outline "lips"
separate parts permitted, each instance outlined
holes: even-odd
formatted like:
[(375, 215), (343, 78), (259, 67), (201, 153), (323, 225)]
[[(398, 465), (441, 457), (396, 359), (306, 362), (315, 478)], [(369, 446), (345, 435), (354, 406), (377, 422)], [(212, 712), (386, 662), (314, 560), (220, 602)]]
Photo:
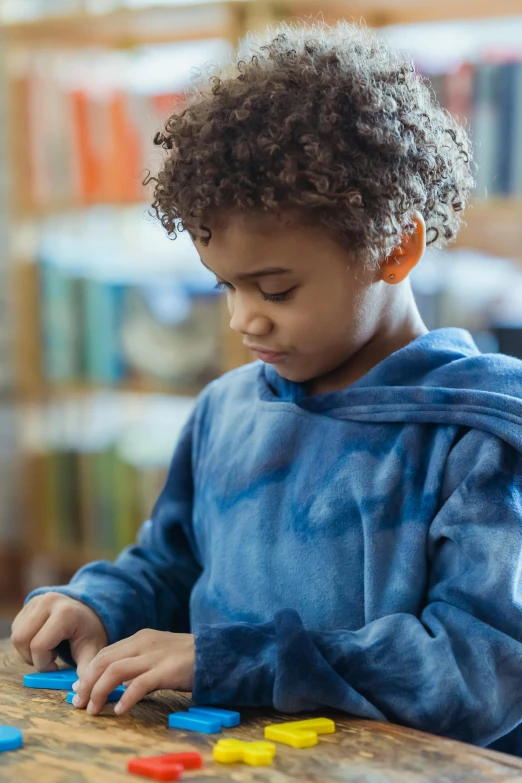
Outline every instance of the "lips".
[(245, 346), (254, 353), (259, 359), (268, 363), (276, 363), (282, 360), (286, 355), (282, 352), (277, 352), (264, 349), (260, 347), (250, 346)]

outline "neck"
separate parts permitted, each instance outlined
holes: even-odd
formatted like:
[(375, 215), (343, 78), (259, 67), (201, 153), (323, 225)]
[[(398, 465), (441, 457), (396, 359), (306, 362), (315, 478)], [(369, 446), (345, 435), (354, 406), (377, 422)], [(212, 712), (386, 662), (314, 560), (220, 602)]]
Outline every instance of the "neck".
[(341, 365), (330, 372), (312, 380), (306, 384), (307, 395), (320, 394), (340, 390), (349, 386), (390, 355), (429, 331), (422, 320), (409, 285), (404, 291), (400, 305), (395, 302), (393, 307), (386, 313), (369, 339)]

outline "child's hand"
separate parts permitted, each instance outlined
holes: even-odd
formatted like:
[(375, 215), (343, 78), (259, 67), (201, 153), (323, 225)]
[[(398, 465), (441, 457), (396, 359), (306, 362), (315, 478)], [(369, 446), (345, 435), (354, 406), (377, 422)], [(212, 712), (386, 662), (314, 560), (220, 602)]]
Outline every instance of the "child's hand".
[(77, 695), (73, 702), (74, 706), (81, 708), (87, 706), (87, 711), (93, 715), (99, 713), (103, 707), (110, 692), (123, 683), (130, 682), (125, 693), (115, 707), (115, 712), (122, 715), (146, 695), (156, 690), (169, 689), (192, 692), (194, 677), (195, 653), (194, 636), (190, 634), (178, 634), (145, 629), (130, 637), (101, 650), (88, 667), (75, 688)]
[(56, 649), (60, 642), (69, 640), (72, 657), (76, 662), (79, 676), (97, 654), (107, 643), (107, 634), (101, 621), (94, 611), (81, 602), (58, 593), (50, 592), (31, 599), (13, 621), (11, 641), (23, 659), (40, 671), (54, 671), (58, 668), (55, 662), (57, 656)]

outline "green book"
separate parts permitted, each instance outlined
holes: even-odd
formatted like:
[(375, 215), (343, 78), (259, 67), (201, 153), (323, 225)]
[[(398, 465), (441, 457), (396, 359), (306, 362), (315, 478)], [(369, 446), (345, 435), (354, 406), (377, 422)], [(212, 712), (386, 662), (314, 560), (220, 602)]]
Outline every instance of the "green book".
[(86, 379), (95, 384), (107, 384), (112, 385), (122, 377), (122, 357), (119, 341), (119, 337), (123, 292), (123, 286), (95, 279), (85, 279), (83, 283), (84, 291), (84, 363)]
[(71, 276), (54, 264), (43, 262), (40, 267), (41, 276), (44, 370), (47, 379), (52, 382), (67, 382), (76, 378), (79, 359), (80, 321), (77, 300), (75, 293), (77, 288)]
[(136, 495), (136, 482), (132, 467), (123, 460), (116, 451), (114, 465), (114, 482), (113, 486), (114, 498), (114, 519), (116, 538), (116, 545), (118, 551), (132, 543), (135, 538), (137, 506)]
[(475, 160), (478, 168), (476, 177), (477, 183), (475, 194), (479, 198), (484, 198), (496, 192), (498, 188), (498, 172), (497, 168), (499, 143), (499, 120), (498, 89), (499, 65), (492, 63), (482, 63), (477, 66), (475, 81), (474, 107), (472, 133), (475, 146)]
[(115, 543), (113, 535), (112, 482), (111, 454), (105, 451), (93, 454), (93, 465), (92, 508), (93, 528), (91, 532), (93, 548), (102, 556), (109, 556), (113, 554), (115, 549)]

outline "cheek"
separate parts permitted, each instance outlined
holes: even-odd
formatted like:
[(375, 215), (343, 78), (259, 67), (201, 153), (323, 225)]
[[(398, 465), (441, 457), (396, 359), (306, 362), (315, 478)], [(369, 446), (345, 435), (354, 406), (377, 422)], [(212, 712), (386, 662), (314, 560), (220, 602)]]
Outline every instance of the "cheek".
[(351, 343), (360, 330), (362, 319), (359, 314), (359, 310), (354, 308), (354, 304), (347, 297), (337, 296), (310, 302), (308, 307), (301, 309), (291, 324), (293, 333), (300, 342), (304, 336), (308, 345), (324, 346)]
[(297, 353), (296, 359), (299, 367), (303, 368), (309, 378), (319, 376), (328, 372), (345, 361), (359, 350), (370, 339), (372, 331), (371, 307), (366, 297), (360, 297), (358, 302), (349, 299), (348, 304), (339, 297), (335, 296), (333, 304), (329, 303), (313, 310), (313, 315), (303, 316), (293, 332), (293, 344)]

